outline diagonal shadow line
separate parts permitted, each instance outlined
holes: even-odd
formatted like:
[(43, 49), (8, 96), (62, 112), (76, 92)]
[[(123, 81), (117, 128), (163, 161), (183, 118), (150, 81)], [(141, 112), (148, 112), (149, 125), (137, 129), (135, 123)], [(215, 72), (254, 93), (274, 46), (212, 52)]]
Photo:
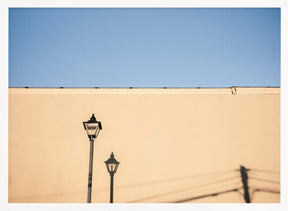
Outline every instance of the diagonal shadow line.
[(256, 191), (261, 192), (267, 192), (271, 193), (280, 194), (280, 190), (273, 189), (261, 188), (254, 188), (253, 192), (258, 192)]
[[(198, 177), (204, 176), (208, 176), (220, 174), (222, 173), (233, 172), (233, 169), (229, 170), (220, 171), (205, 173), (201, 174), (197, 174), (184, 177), (168, 179), (166, 180), (160, 180), (143, 183), (134, 184), (128, 185), (117, 186), (114, 188), (130, 188), (130, 187), (146, 185), (152, 184), (170, 182), (172, 181), (183, 180)], [(86, 190), (82, 190), (80, 191), (73, 191), (69, 192), (55, 193), (41, 194), (25, 196), (21, 196), (13, 198), (14, 199), (27, 199), (37, 197), (41, 197), (54, 196), (69, 195), (82, 193), (87, 191)], [(107, 188), (99, 188), (95, 189), (92, 189), (92, 191), (100, 191), (107, 190)]]
[(127, 203), (133, 203), (141, 201), (155, 198), (159, 197), (173, 194), (187, 191), (189, 190), (198, 188), (208, 186), (206, 185), (211, 185), (219, 183), (228, 181), (230, 180), (239, 179), (239, 177), (228, 177), (230, 178), (226, 178), (219, 180), (218, 180), (211, 182), (199, 185), (193, 186), (189, 188), (178, 190), (162, 194), (155, 195), (143, 198), (130, 201), (126, 202)]
[(266, 192), (278, 194), (280, 194), (280, 191), (269, 190), (261, 189), (257, 189), (254, 191)]
[(227, 193), (232, 192), (238, 192), (239, 188), (234, 188), (236, 189), (231, 189), (223, 191), (210, 194), (203, 195), (190, 198), (183, 199), (179, 201), (171, 202), (172, 203), (181, 203), (194, 200), (208, 197), (213, 196), (218, 196), (218, 195)]
[(253, 177), (249, 176), (249, 179), (261, 181), (270, 183), (279, 184), (281, 183), (278, 181), (274, 181), (260, 178)]
[(254, 196), (257, 191), (260, 192), (267, 192), (271, 193), (280, 194), (281, 193), (280, 190), (275, 190), (263, 188), (252, 187), (250, 188), (254, 188), (253, 189), (251, 193), (251, 202), (254, 198)]
[(25, 199), (38, 198), (45, 197), (49, 197), (53, 196), (52, 197), (67, 195), (80, 194), (88, 191), (86, 190), (82, 190), (80, 191), (74, 191), (62, 193), (52, 193), (42, 194), (32, 195), (13, 197), (9, 197), (9, 199), (17, 200), (22, 199), (22, 200)]
[(151, 185), (149, 184), (163, 183), (175, 181), (186, 180), (197, 177), (210, 176), (219, 174), (224, 173), (231, 172), (231, 173), (235, 171), (236, 170), (232, 169), (230, 170), (220, 171), (207, 173), (199, 174), (192, 175), (184, 177), (174, 178), (163, 180), (157, 180), (149, 182), (141, 183), (137, 183), (129, 185), (115, 186), (118, 188), (128, 188), (136, 186)]
[[(185, 177), (175, 178), (164, 180), (160, 180), (143, 183), (134, 184), (128, 185), (116, 186), (115, 188), (123, 189), (124, 188), (130, 188), (136, 186), (140, 186), (152, 184), (169, 182), (173, 181), (177, 181), (184, 180), (192, 178), (204, 176), (208, 176), (220, 174), (222, 173), (233, 172), (233, 170), (224, 170), (226, 171), (221, 171), (206, 173), (194, 175), (192, 175)], [(69, 195), (78, 194), (86, 192), (87, 191), (83, 189), (83, 190), (58, 193), (39, 194), (35, 195), (23, 196), (13, 197), (13, 199), (27, 199), (37, 197), (37, 198), (41, 197), (58, 196), (65, 195)], [(92, 189), (93, 192), (98, 191), (109, 190), (106, 188), (99, 188), (95, 189)]]
[(266, 173), (279, 174), (281, 173), (279, 172), (267, 170), (257, 169), (249, 169), (252, 171), (259, 172), (263, 172), (264, 173), (265, 172)]

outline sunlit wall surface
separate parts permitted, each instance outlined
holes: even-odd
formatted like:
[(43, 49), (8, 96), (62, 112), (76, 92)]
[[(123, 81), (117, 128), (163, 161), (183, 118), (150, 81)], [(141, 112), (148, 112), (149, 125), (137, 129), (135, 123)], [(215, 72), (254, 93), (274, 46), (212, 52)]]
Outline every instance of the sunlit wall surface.
[[(177, 202), (200, 203), (244, 203), (241, 175), (239, 170), (241, 164), (248, 169), (248, 182), (251, 202), (280, 203), (280, 88), (165, 89), (71, 89), (9, 88), (9, 202), (86, 203), (87, 195), (89, 151), (89, 140), (81, 122), (89, 120), (93, 112), (97, 120), (102, 122), (103, 129), (95, 141), (94, 148), (92, 203), (109, 203), (110, 178), (104, 163), (113, 152), (120, 165), (114, 177), (114, 202), (149, 203), (158, 202), (162, 203)], [(239, 190), (196, 199), (195, 197), (224, 192), (232, 189)]]

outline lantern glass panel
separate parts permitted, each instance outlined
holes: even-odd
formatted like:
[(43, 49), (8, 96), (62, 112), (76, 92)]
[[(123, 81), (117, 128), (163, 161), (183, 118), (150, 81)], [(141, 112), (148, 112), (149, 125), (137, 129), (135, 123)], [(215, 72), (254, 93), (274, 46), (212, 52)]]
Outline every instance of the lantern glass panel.
[(116, 172), (119, 165), (119, 163), (106, 163), (107, 171), (110, 173), (115, 173)]
[(97, 123), (85, 123), (84, 122), (85, 126), (88, 136), (96, 136), (96, 135), (98, 132), (99, 128), (99, 124)]
[(114, 172), (115, 170), (115, 168), (116, 164), (108, 164), (109, 173), (110, 172)]
[(118, 168), (119, 164), (119, 161), (115, 166), (115, 171), (113, 172), (116, 172)]

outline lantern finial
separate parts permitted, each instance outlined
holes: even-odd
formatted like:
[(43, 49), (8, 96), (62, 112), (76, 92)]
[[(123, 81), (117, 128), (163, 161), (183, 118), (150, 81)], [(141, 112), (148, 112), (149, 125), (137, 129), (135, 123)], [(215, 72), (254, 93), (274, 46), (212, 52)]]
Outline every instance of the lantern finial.
[(90, 119), (91, 120), (96, 120), (95, 116), (94, 115), (93, 113)]

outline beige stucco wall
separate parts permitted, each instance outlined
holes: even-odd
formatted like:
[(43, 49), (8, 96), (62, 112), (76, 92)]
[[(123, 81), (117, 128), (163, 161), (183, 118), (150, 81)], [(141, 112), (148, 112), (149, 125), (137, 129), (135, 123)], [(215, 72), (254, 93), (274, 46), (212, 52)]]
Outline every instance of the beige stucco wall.
[[(117, 160), (121, 163), (115, 177), (114, 202), (173, 202), (182, 199), (243, 186), (242, 185), (239, 170), (240, 164), (252, 169), (249, 173), (249, 186), (279, 190), (280, 173), (280, 88), (236, 88), (236, 94), (231, 94), (231, 89), (39, 89), (9, 88), (9, 202), (86, 202), (89, 153), (89, 141), (82, 124), (94, 113), (98, 121), (102, 122), (103, 128), (95, 142), (93, 171), (92, 202), (109, 202), (109, 177), (104, 162), (113, 150)], [(231, 193), (190, 201), (203, 203), (218, 202), (245, 202), (239, 192)], [(280, 202), (280, 194), (257, 192), (252, 196), (252, 202)], [(273, 181), (274, 183), (252, 179), (253, 177)]]

